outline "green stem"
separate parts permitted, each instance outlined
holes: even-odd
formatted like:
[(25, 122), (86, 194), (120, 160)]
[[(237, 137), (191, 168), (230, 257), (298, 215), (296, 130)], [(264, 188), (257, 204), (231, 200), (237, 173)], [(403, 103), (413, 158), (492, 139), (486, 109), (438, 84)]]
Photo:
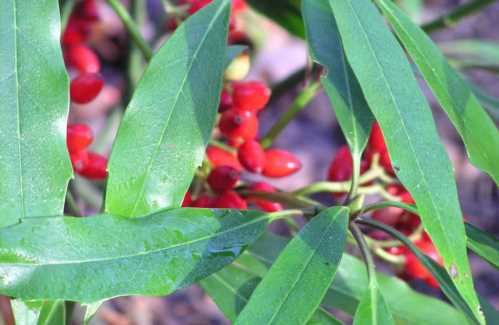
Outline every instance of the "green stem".
[(119, 17), (128, 31), (132, 40), (140, 50), (147, 61), (149, 61), (152, 57), (153, 53), (151, 49), (147, 43), (143, 38), (140, 32), (138, 27), (132, 19), (127, 10), (120, 2), (119, 0), (107, 0), (108, 3)]
[(321, 203), (301, 196), (283, 192), (262, 192), (242, 190), (238, 192), (244, 196), (250, 196), (275, 202), (281, 203), (287, 206), (300, 209), (304, 209), (311, 208), (311, 213), (317, 212), (315, 208), (320, 209), (324, 207)]
[(438, 30), (456, 25), (459, 21), (468, 16), (475, 13), (485, 7), (491, 4), (497, 0), (474, 0), (458, 7), (446, 14), (428, 23), (422, 25), (422, 28), (428, 33), (430, 33)]
[(388, 207), (395, 207), (400, 208), (414, 214), (418, 214), (417, 208), (413, 205), (408, 204), (398, 201), (382, 201), (384, 202), (379, 202), (368, 205), (358, 212), (357, 215), (358, 215)]
[(370, 282), (375, 278), (375, 266), (373, 258), (363, 234), (359, 228), (354, 222), (350, 222), (349, 227), (350, 230), (358, 245), (367, 268), (368, 278)]
[(61, 32), (63, 33), (67, 26), (68, 21), (71, 14), (75, 5), (75, 1), (73, 0), (68, 0), (64, 2), (64, 3), (61, 10)]
[(212, 145), (219, 148), (231, 153), (236, 153), (237, 151), (236, 149), (220, 141), (213, 139), (212, 138), (209, 142), (211, 146)]
[[(143, 72), (144, 64), (143, 58), (139, 49), (135, 46), (131, 46), (128, 64), (129, 68), (128, 79), (129, 77), (130, 88), (134, 88), (137, 84)], [(132, 13), (131, 11), (132, 18), (136, 21), (139, 28), (145, 24), (146, 20), (146, 5), (145, 1), (141, 0), (133, 0), (131, 4), (132, 8)]]
[(316, 95), (320, 87), (320, 83), (316, 82), (313, 82), (305, 88), (302, 91), (295, 100), (288, 111), (286, 111), (261, 140), (261, 143), (264, 148), (270, 147), (275, 139), (289, 123)]

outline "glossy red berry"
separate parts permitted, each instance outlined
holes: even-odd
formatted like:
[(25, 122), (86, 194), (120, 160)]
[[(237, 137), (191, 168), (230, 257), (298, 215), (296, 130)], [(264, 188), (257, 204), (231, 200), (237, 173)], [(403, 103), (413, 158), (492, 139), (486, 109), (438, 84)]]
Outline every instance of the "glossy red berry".
[(219, 124), (219, 127), (222, 134), (228, 138), (235, 141), (242, 142), (255, 139), (257, 134), (259, 125), (257, 117), (253, 113), (249, 111), (237, 110), (228, 110), (222, 114)]
[(93, 139), (93, 133), (91, 129), (88, 125), (84, 124), (70, 124), (67, 128), (67, 146), (69, 152), (76, 152), (84, 150), (92, 143)]
[(85, 73), (78, 76), (72, 80), (70, 86), (70, 90), (71, 100), (76, 103), (81, 104), (85, 104), (90, 102), (95, 99), (102, 89), (104, 82), (99, 74), (91, 73)]
[(74, 172), (78, 174), (80, 174), (88, 164), (89, 157), (88, 156), (88, 152), (85, 150), (80, 151), (70, 152), (70, 158)]
[(266, 163), (262, 174), (268, 177), (276, 178), (288, 176), (295, 173), (301, 169), (301, 163), (294, 155), (289, 152), (285, 150), (277, 149), (269, 149), (265, 151)]
[(234, 191), (227, 191), (218, 196), (215, 202), (215, 207), (218, 208), (239, 209), (247, 209), (247, 204), (245, 200)]
[[(408, 277), (416, 279), (420, 279), (424, 281), (429, 285), (435, 288), (439, 288), (439, 284), (433, 276), (424, 266), (419, 260), (412, 252), (408, 251), (406, 255), (405, 269), (405, 273)], [(439, 254), (429, 238), (425, 237), (415, 243), (415, 245), (426, 255), (441, 265), (443, 264), (443, 260)]]
[(232, 108), (233, 106), (233, 101), (232, 96), (227, 90), (223, 90), (221, 94), (221, 97), (218, 111), (221, 113), (222, 113)]
[(216, 199), (205, 194), (200, 196), (192, 203), (191, 207), (201, 208), (210, 208), (215, 206), (215, 203)]
[[(248, 202), (255, 204), (259, 208), (264, 211), (268, 212), (272, 212), (281, 211), (283, 208), (280, 203), (262, 199), (261, 198), (249, 196), (247, 199)], [(250, 186), (249, 190), (253, 192), (263, 192), (272, 193), (277, 192), (275, 188), (269, 184), (264, 182), (257, 182)]]
[(213, 190), (217, 192), (221, 192), (232, 189), (236, 185), (240, 178), (240, 172), (234, 168), (227, 166), (220, 166), (213, 169), (208, 176), (207, 181), (210, 186)]
[(381, 153), (387, 151), (387, 149), (385, 141), (380, 127), (378, 123), (377, 122), (373, 123), (368, 145), (376, 152)]
[(244, 168), (250, 172), (255, 173), (260, 173), (264, 170), (266, 160), (265, 156), (265, 152), (260, 143), (254, 140), (249, 140), (240, 146), (238, 150), (238, 157), (239, 161)]
[(270, 89), (263, 83), (258, 81), (246, 81), (242, 82), (236, 82), (232, 83), (232, 91), (234, 106), (237, 109), (243, 110), (258, 111), (264, 109), (270, 99), (271, 93)]
[(352, 176), (353, 162), (351, 154), (348, 146), (343, 146), (337, 151), (333, 160), (330, 165), (328, 172), (328, 180), (335, 182), (339, 182), (346, 181), (350, 180)]
[(189, 207), (191, 206), (193, 202), (190, 192), (186, 192), (182, 203), (182, 207)]
[(100, 61), (98, 57), (93, 50), (88, 47), (84, 45), (76, 45), (68, 48), (65, 54), (68, 65), (76, 69), (82, 73), (98, 73), (101, 68)]
[(99, 154), (92, 152), (88, 152), (88, 161), (79, 172), (80, 175), (86, 178), (94, 180), (104, 180), (107, 176), (107, 159), (103, 156)]
[(235, 154), (215, 146), (208, 146), (206, 153), (208, 159), (212, 167), (225, 166), (229, 166), (234, 168), (239, 171), (243, 169), (238, 160)]

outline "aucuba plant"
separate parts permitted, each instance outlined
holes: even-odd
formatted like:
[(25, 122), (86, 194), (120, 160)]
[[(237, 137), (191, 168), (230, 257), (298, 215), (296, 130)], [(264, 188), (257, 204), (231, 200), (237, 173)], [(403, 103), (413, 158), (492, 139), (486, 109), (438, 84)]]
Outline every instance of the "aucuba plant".
[[(499, 264), (498, 239), (467, 222), (461, 210), (452, 165), (442, 144), (428, 103), (415, 77), (423, 78), (464, 143), (469, 161), (497, 184), (499, 180), (499, 134), (494, 120), (498, 107), (460, 73), (428, 35), (482, 9), (493, 1), (474, 0), (420, 27), (392, 0), (187, 0), (161, 1), (78, 0), (1, 0), (0, 5), (0, 133), (2, 144), (0, 151), (0, 294), (8, 298), (17, 324), (64, 324), (71, 319), (72, 306), (77, 302), (87, 309), (84, 322), (88, 323), (101, 304), (111, 298), (130, 295), (163, 296), (194, 284), (200, 285), (230, 321), (236, 324), (343, 324), (451, 324), (498, 324), (499, 312), (476, 292), (467, 254), (469, 249), (496, 268)], [(299, 176), (304, 163), (296, 150), (273, 145), (283, 129), (323, 89), (347, 142), (337, 150), (322, 181), (291, 189), (277, 186), (276, 179)], [(255, 48), (243, 15), (257, 11), (307, 43), (311, 65), (277, 86), (247, 76)], [(122, 23), (130, 42), (122, 67), (127, 67), (126, 91), (104, 122), (104, 131), (97, 132), (91, 118), (68, 120), (69, 110), (90, 111), (95, 101), (106, 100), (107, 87), (116, 80), (107, 77), (106, 49), (96, 46), (96, 38), (107, 38), (99, 7), (113, 10)], [(301, 90), (288, 110), (267, 131), (260, 128), (262, 112), (272, 109), (272, 97), (296, 84)], [(141, 31), (149, 1), (163, 11), (156, 30), (161, 46), (142, 36)], [(421, 294), (410, 286), (414, 279), (442, 296)], [(290, 235), (283, 237), (271, 232), (267, 226), (278, 221)], [(105, 141), (113, 143), (111, 153), (102, 150)], [(116, 134), (108, 130), (114, 125), (120, 125)], [(98, 212), (89, 216), (86, 205)], [(384, 272), (375, 270), (382, 263)]]

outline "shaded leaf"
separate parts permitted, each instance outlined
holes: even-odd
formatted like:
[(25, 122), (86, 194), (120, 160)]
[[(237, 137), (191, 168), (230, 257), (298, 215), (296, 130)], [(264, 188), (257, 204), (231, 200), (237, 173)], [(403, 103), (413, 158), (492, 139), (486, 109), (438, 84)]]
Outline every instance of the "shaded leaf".
[(390, 311), (378, 287), (376, 280), (371, 280), (367, 290), (367, 291), (360, 301), (354, 316), (353, 325), (365, 325), (369, 324), (376, 325), (394, 324), (394, 321)]
[(15, 318), (16, 324), (20, 325), (24, 324), (29, 325), (29, 324), (46, 325), (64, 325), (66, 320), (66, 310), (64, 301), (59, 300), (55, 301), (30, 301), (12, 300), (11, 303)]
[(375, 6), (368, 0), (330, 0), (348, 60), (361, 86), (367, 101), (381, 127), (396, 174), (415, 200), (424, 226), (443, 259), (448, 272), (453, 275), (452, 279), (477, 318), (483, 320), (478, 301), (473, 285), (466, 249), (465, 234), (452, 167), (437, 132), (430, 108), (422, 93), (406, 58), (395, 37), (391, 34)]
[(494, 267), (499, 268), (499, 242), (496, 238), (491, 235), (468, 223), (466, 223), (467, 244), (470, 249), (488, 262)]
[(152, 59), (136, 89), (120, 126), (113, 148), (109, 164), (109, 175), (105, 207), (106, 212), (122, 216), (130, 217), (144, 215), (165, 207), (179, 207), (190, 184), (195, 171), (202, 161), (205, 147), (210, 137), (215, 118), (222, 85), (222, 79), (226, 55), (226, 48), (230, 2), (226, 0), (216, 0), (191, 17), (178, 28)]
[[(199, 280), (217, 271), (237, 258), (244, 248), (255, 240), (264, 232), (266, 224), (273, 215), (265, 215), (257, 212), (201, 209), (174, 209), (161, 211), (146, 217), (130, 219), (108, 215), (102, 215), (86, 218), (59, 217), (49, 218), (31, 218), (17, 225), (0, 229), (0, 293), (24, 299), (60, 299), (83, 302), (87, 304), (122, 295), (165, 295)], [(34, 232), (47, 234), (51, 236), (33, 236)]]
[(470, 161), (480, 169), (489, 174), (499, 184), (499, 146), (499, 131), (464, 80), (449, 64), (438, 48), (429, 37), (389, 0), (376, 0), (382, 10), (392, 25), (399, 38), (418, 67), (421, 73), (462, 138), (466, 147)]
[(302, 324), (307, 322), (318, 307), (329, 286), (332, 282), (345, 247), (348, 217), (348, 209), (333, 207), (325, 210), (311, 220), (291, 241), (282, 252), (251, 296), (250, 300), (238, 317), (235, 324), (268, 324), (272, 323), (287, 324)]
[(464, 39), (441, 42), (438, 45), (442, 50), (444, 54), (459, 60), (459, 65), (465, 68), (471, 67), (475, 68), (486, 67), (494, 69), (499, 69), (499, 45), (495, 43), (482, 40)]
[(2, 141), (0, 148), (0, 209), (2, 213), (0, 220), (0, 227), (14, 223), (21, 218), (61, 214), (64, 206), (67, 184), (72, 174), (72, 170), (66, 148), (66, 121), (69, 109), (68, 78), (65, 69), (60, 46), (60, 21), (58, 1), (52, 0), (1, 0), (0, 5), (0, 83), (0, 137)]
[(266, 16), (280, 25), (292, 34), (304, 39), (305, 33), (300, 11), (300, 4), (301, 0), (247, 0), (251, 7)]

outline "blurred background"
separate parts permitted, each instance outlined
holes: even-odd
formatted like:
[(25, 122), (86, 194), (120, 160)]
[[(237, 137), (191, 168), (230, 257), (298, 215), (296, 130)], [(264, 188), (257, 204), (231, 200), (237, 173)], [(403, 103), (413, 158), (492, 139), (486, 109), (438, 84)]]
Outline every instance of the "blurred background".
[[(128, 81), (125, 71), (128, 60), (129, 39), (119, 19), (105, 1), (96, 0), (96, 8), (99, 18), (90, 31), (89, 43), (101, 58), (105, 87), (97, 98), (89, 104), (72, 106), (69, 121), (86, 123), (91, 126), (97, 138), (92, 150), (108, 156), (124, 107), (130, 95), (127, 86)], [(297, 174), (272, 183), (280, 188), (291, 190), (326, 178), (328, 168), (335, 151), (345, 142), (326, 96), (321, 92), (285, 130), (277, 140), (276, 145), (294, 152), (303, 162), (303, 169)], [(465, 71), (470, 80), (484, 89), (488, 95), (499, 98), (499, 3), (493, 3), (482, 11), (463, 20), (456, 26), (433, 33), (432, 36), (448, 54), (456, 58), (456, 64), (467, 67)], [(199, 287), (193, 286), (164, 298), (128, 297), (110, 300), (101, 307), (94, 318), (91, 324), (135, 324), (140, 325), (159, 324), (178, 325), (229, 324), (217, 307)], [(455, 169), (462, 207), (468, 220), (495, 235), (499, 235), (499, 192), (492, 180), (472, 166), (467, 160), (463, 146), (454, 129), (422, 81), (422, 86), (430, 101), (439, 131)], [(242, 13), (241, 21), (253, 47), (250, 72), (247, 79), (263, 80), (272, 85), (276, 85), (308, 65), (307, 49), (303, 41), (293, 37), (278, 26), (251, 10)], [(489, 265), (471, 253), (471, 262), (477, 291), (499, 309), (499, 274)], [(160, 0), (142, 0), (147, 2), (147, 11), (141, 19), (143, 36), (158, 48), (169, 28)], [(414, 20), (423, 23), (440, 16), (456, 6), (466, 2), (458, 0), (429, 0), (425, 1), (403, 1), (412, 5), (407, 9)], [(298, 81), (285, 91), (275, 93), (273, 99), (261, 118), (261, 132), (267, 131), (275, 120), (286, 111), (304, 84)], [(69, 185), (80, 196), (85, 198), (84, 202), (76, 202), (81, 210), (88, 215), (98, 211), (102, 203), (102, 184), (97, 184), (78, 178)], [(459, 60), (461, 55), (471, 48), (466, 44), (453, 42), (471, 39), (491, 42), (496, 48), (478, 50), (485, 58), (469, 56), (474, 60)], [(445, 299), (439, 291), (427, 287), (421, 283), (411, 283), (416, 289)], [(3, 317), (6, 324), (13, 324), (6, 299), (1, 299)], [(75, 319), (81, 319), (81, 308), (76, 306)], [(326, 202), (332, 202), (328, 196), (318, 198)], [(130, 1), (122, 1), (124, 5), (130, 6)], [(274, 230), (280, 232), (278, 223)], [(140, 74), (141, 65), (139, 59), (138, 69)]]

